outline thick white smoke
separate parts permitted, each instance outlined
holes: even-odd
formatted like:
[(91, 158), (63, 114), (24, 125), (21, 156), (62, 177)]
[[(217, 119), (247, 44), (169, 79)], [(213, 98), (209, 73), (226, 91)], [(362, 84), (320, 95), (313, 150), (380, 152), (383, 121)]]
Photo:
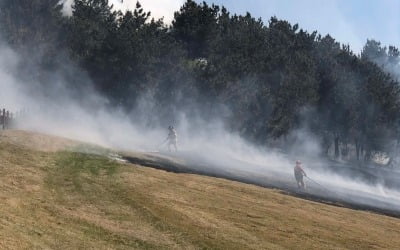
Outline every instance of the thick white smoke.
[(386, 188), (379, 182), (372, 185), (363, 180), (340, 176), (326, 170), (327, 161), (319, 158), (319, 143), (305, 128), (294, 132), (289, 137), (296, 141), (289, 152), (284, 153), (271, 149), (252, 145), (236, 134), (227, 131), (222, 121), (216, 120), (211, 121), (186, 115), (194, 112), (183, 109), (173, 116), (178, 118), (174, 124), (165, 124), (161, 127), (156, 124), (145, 124), (141, 118), (154, 116), (151, 109), (152, 105), (151, 98), (143, 97), (141, 105), (129, 113), (115, 108), (109, 108), (108, 100), (97, 93), (91, 86), (90, 79), (82, 72), (69, 62), (65, 62), (65, 67), (86, 79), (87, 84), (78, 91), (70, 89), (71, 84), (56, 72), (49, 82), (21, 82), (18, 64), (21, 60), (15, 52), (3, 45), (0, 49), (0, 104), (10, 110), (15, 111), (26, 107), (30, 113), (20, 126), (25, 129), (56, 135), (98, 144), (115, 149), (146, 152), (155, 151), (166, 151), (166, 146), (161, 144), (167, 136), (167, 126), (174, 125), (178, 132), (178, 141), (179, 153), (172, 156), (184, 158), (188, 168), (207, 169), (209, 174), (223, 171), (238, 179), (259, 184), (284, 188), (297, 191), (293, 176), (293, 164), (296, 159), (302, 160), (309, 176), (319, 184), (309, 181), (309, 193), (327, 198), (333, 197), (348, 201), (371, 206), (381, 206), (400, 211), (400, 203), (397, 191)]
[(16, 54), (10, 49), (1, 45), (0, 46), (0, 91), (0, 96), (1, 104), (13, 110), (21, 109), (24, 105), (25, 99), (21, 95), (22, 90), (16, 82), (14, 78), (14, 71), (19, 60)]

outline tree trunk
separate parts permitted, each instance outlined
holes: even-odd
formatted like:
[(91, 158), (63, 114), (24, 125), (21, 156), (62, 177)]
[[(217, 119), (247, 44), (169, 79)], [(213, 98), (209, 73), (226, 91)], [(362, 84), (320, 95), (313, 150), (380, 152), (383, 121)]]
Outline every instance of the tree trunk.
[(364, 158), (364, 160), (366, 163), (370, 161), (371, 157), (371, 151), (368, 149), (367, 148)]
[(328, 157), (329, 155), (329, 151), (331, 144), (331, 143), (330, 139), (324, 136), (322, 139), (322, 146), (324, 150), (325, 155), (323, 155)]
[(356, 153), (357, 161), (359, 161), (360, 151), (360, 145), (357, 139), (355, 143), (356, 145)]
[(362, 143), (360, 146), (360, 155), (361, 157), (359, 158), (362, 158), (364, 153), (364, 146)]
[(335, 137), (334, 141), (335, 147), (335, 158), (339, 158), (339, 137)]
[(392, 167), (393, 159), (393, 157), (389, 157), (389, 160), (386, 165), (388, 167)]
[(328, 156), (330, 147), (330, 145), (329, 145), (325, 147), (325, 156)]

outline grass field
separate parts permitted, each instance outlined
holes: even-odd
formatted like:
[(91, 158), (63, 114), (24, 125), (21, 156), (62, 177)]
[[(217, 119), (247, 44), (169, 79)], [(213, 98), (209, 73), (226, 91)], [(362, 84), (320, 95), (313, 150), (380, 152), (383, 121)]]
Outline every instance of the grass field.
[(0, 201), (0, 249), (7, 249), (397, 249), (400, 244), (400, 220), (386, 216), (316, 203), (285, 195), (278, 190), (272, 190), (216, 178), (184, 174), (176, 174), (130, 164), (115, 162), (102, 155), (104, 150), (63, 139), (19, 131), (8, 131), (0, 133)]

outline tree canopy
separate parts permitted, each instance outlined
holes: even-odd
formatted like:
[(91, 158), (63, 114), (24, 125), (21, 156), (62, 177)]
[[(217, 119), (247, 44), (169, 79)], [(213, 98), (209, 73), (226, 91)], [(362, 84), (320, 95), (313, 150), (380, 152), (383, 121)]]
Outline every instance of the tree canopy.
[[(225, 7), (187, 0), (181, 8), (176, 11), (171, 25), (164, 23), (162, 19), (154, 19), (138, 2), (135, 9), (124, 13), (113, 8), (107, 0), (75, 0), (71, 16), (62, 16), (59, 0), (3, 0), (0, 4), (0, 28), (3, 39), (11, 46), (22, 53), (40, 53), (31, 63), (35, 64), (35, 70), (42, 73), (31, 76), (41, 82), (46, 72), (61, 70), (64, 60), (72, 62), (86, 72), (99, 92), (110, 100), (110, 105), (117, 105), (127, 110), (134, 108), (143, 95), (151, 95), (154, 112), (161, 118), (167, 118), (180, 110), (190, 112), (202, 107), (201, 112), (204, 117), (222, 116), (229, 129), (236, 131), (249, 140), (265, 146), (271, 140), (284, 139), (297, 129), (305, 127), (320, 140), (326, 154), (333, 145), (334, 156), (345, 155), (348, 145), (355, 147), (358, 159), (368, 159), (373, 151), (389, 151), (390, 142), (399, 138), (400, 98), (398, 69), (400, 60), (398, 49), (394, 46), (384, 47), (376, 40), (368, 40), (361, 54), (355, 55), (348, 45), (341, 44), (329, 35), (323, 37), (316, 32), (305, 31), (295, 24), (273, 17), (266, 23), (248, 13), (244, 15), (231, 14)], [(70, 85), (79, 89), (79, 83), (75, 82)]]

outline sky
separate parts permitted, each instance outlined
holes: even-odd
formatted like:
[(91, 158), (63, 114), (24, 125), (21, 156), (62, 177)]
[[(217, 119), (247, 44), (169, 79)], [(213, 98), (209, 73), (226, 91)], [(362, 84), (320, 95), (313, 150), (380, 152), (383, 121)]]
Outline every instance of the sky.
[[(139, 0), (142, 6), (145, 11), (151, 11), (152, 16), (158, 18), (164, 18), (165, 23), (170, 23), (173, 18), (174, 12), (180, 9), (180, 7), (184, 4), (185, 0)], [(109, 3), (114, 5), (115, 8), (125, 11), (125, 10), (129, 9), (133, 10), (135, 8), (137, 0), (109, 0)], [(64, 10), (66, 14), (71, 14), (71, 9), (70, 7), (73, 0), (59, 0), (65, 3), (65, 7)]]
[(354, 52), (359, 53), (367, 39), (374, 39), (380, 41), (384, 46), (393, 45), (400, 48), (400, 0), (245, 0), (207, 0), (206, 3), (214, 3), (218, 5), (223, 5), (232, 13), (244, 14), (247, 10), (255, 17), (261, 17), (266, 24), (272, 15), (285, 20), (293, 24), (298, 23), (300, 27), (310, 32), (316, 30), (323, 35), (329, 34), (341, 43), (349, 44)]
[[(244, 14), (249, 11), (254, 17), (261, 17), (266, 24), (272, 15), (282, 19), (287, 20), (293, 24), (298, 23), (300, 27), (310, 32), (317, 30), (322, 35), (329, 34), (338, 41), (345, 44), (349, 44), (354, 52), (359, 53), (367, 39), (374, 39), (380, 41), (384, 46), (393, 45), (400, 48), (400, 0), (205, 0), (209, 4), (214, 3), (218, 5), (224, 5), (231, 13)], [(172, 21), (174, 12), (178, 10), (186, 0), (139, 0), (145, 10), (152, 12), (152, 16), (157, 18), (164, 17), (164, 22), (169, 23)], [(116, 7), (123, 10), (135, 8), (136, 0), (116, 0), (108, 0)], [(72, 2), (72, 0), (63, 0), (61, 1)], [(204, 0), (196, 0), (199, 3)]]

